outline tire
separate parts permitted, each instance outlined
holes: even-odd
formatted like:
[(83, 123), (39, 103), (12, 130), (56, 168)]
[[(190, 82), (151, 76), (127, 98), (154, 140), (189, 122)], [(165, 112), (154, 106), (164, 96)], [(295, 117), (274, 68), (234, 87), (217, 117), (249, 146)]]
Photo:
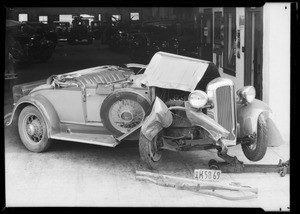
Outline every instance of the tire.
[[(143, 120), (145, 116), (147, 111), (150, 107), (150, 103), (146, 99), (141, 96), (131, 92), (118, 92), (109, 95), (103, 102), (101, 107), (100, 114), (101, 119), (104, 126), (114, 135), (118, 137), (125, 133), (129, 132), (130, 130), (140, 124)], [(115, 123), (117, 120), (123, 123), (119, 122), (119, 124)]]
[(18, 123), (18, 128), (20, 137), (24, 145), (29, 151), (36, 152), (43, 152), (47, 150), (51, 143), (51, 142), (47, 135), (47, 127), (42, 115), (38, 109), (36, 107), (32, 106), (26, 106), (21, 112), (19, 116)]
[(158, 137), (154, 137), (150, 142), (141, 132), (139, 140), (139, 151), (141, 159), (142, 162), (150, 169), (157, 169), (162, 159), (162, 151), (158, 151), (156, 145)]
[(242, 149), (244, 154), (247, 158), (248, 159), (252, 161), (258, 161), (262, 159), (265, 155), (267, 149), (268, 143), (266, 138), (267, 136), (267, 125), (266, 120), (268, 116), (266, 113), (262, 112), (259, 116), (258, 118), (257, 131), (256, 138), (252, 144), (242, 144)]

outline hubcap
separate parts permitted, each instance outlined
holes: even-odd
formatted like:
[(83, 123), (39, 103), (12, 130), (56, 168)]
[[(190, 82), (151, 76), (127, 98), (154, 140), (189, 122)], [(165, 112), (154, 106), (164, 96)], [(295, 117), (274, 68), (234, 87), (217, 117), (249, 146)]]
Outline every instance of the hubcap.
[(39, 119), (36, 115), (29, 115), (24, 119), (25, 125), (25, 129), (27, 134), (27, 138), (31, 141), (35, 142), (36, 143), (40, 142), (43, 136), (43, 128), (41, 123)]
[(125, 111), (121, 113), (121, 118), (126, 121), (128, 122), (132, 121), (133, 117), (132, 113), (127, 111)]
[(35, 129), (33, 125), (31, 124), (30, 123), (27, 127), (27, 132), (30, 136), (34, 135)]

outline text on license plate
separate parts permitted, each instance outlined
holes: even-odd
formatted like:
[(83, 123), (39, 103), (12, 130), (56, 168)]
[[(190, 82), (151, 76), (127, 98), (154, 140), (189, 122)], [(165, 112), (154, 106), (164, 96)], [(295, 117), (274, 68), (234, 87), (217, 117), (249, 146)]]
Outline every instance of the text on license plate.
[(221, 176), (221, 170), (215, 170), (199, 169), (195, 169), (194, 172), (194, 179), (200, 180), (211, 181), (219, 181), (219, 180)]

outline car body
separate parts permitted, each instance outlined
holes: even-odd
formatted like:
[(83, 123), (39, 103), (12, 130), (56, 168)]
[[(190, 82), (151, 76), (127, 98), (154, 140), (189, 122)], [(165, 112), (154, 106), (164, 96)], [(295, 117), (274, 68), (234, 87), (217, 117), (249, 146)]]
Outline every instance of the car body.
[[(230, 79), (221, 78), (216, 66), (211, 62), (158, 51), (152, 58), (148, 65), (134, 64), (129, 64), (125, 67), (121, 67), (109, 65), (96, 67), (59, 75), (50, 76), (46, 81), (41, 81), (15, 86), (13, 92), (15, 105), (10, 119), (6, 125), (11, 125), (13, 118), (18, 118), (19, 133), (23, 143), (31, 151), (38, 152), (45, 151), (49, 145), (49, 139), (65, 140), (113, 147), (126, 140), (139, 140), (141, 158), (151, 169), (160, 159), (160, 154), (162, 150), (183, 151), (198, 149), (218, 148), (224, 151), (228, 147), (242, 144), (244, 152), (248, 159), (255, 161), (262, 159), (267, 149), (264, 139), (265, 118), (271, 110), (264, 102), (254, 99), (255, 93), (253, 86), (246, 86), (236, 92), (233, 83)], [(132, 67), (142, 69), (144, 73), (134, 74)], [(253, 151), (248, 150), (255, 144)]]
[(79, 42), (85, 42), (88, 44), (92, 44), (93, 40), (93, 35), (89, 25), (89, 20), (84, 18), (80, 16), (75, 16), (72, 22), (72, 26), (70, 28), (67, 38), (68, 43), (71, 45), (75, 44)]
[(69, 22), (57, 21), (53, 21), (53, 25), (54, 31), (57, 35), (58, 40), (63, 40), (67, 39), (68, 31), (69, 33), (70, 24)]

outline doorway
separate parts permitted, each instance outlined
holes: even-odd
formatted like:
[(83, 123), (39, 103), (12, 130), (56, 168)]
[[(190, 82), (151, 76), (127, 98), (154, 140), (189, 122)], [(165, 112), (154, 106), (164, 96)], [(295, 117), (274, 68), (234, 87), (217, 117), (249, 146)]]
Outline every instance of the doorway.
[(262, 82), (262, 67), (263, 59), (262, 54), (263, 48), (263, 23), (262, 8), (246, 8), (245, 13), (245, 76), (244, 81), (245, 85), (251, 85), (255, 87), (256, 91), (256, 99), (262, 100), (262, 91), (263, 87)]
[(212, 11), (211, 9), (206, 9), (205, 8), (204, 13), (200, 13), (200, 17), (199, 21), (200, 27), (200, 59), (211, 61), (213, 60), (212, 43), (212, 20), (213, 16)]

